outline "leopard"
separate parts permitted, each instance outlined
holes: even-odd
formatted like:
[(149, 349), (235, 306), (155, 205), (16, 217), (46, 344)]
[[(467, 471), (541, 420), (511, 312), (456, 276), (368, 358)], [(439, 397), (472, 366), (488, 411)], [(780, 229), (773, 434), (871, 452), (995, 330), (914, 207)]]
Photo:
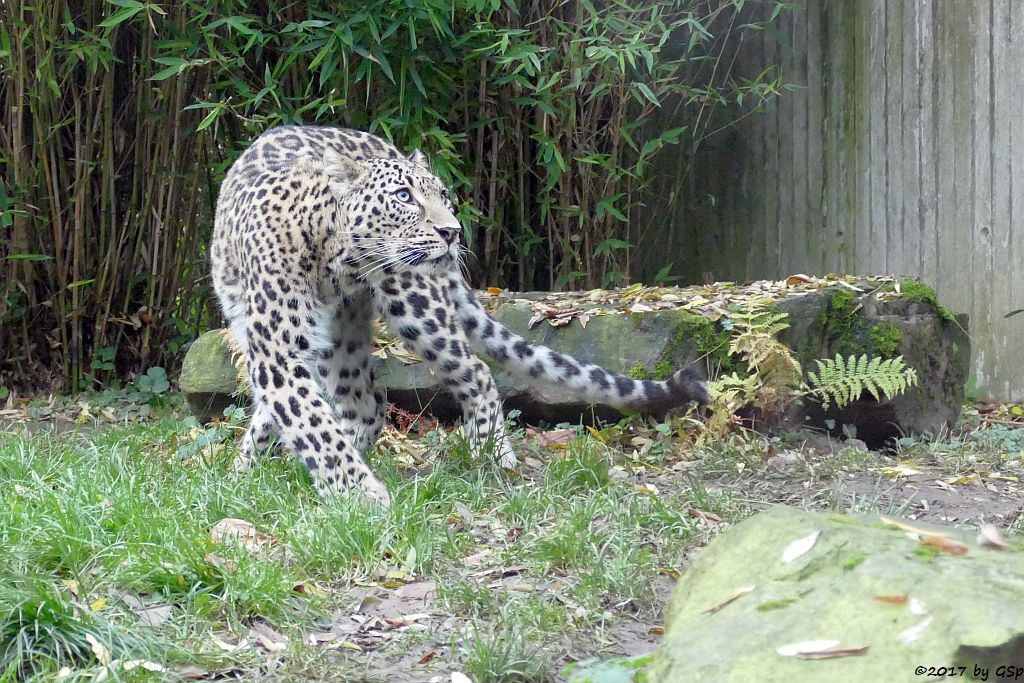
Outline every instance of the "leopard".
[(251, 395), (251, 415), (240, 445), (237, 467), (247, 468), (255, 455), (275, 445), (297, 457), (307, 468), (314, 488), (321, 497), (354, 492), (374, 504), (390, 506), (390, 493), (367, 464), (367, 455), (383, 428), (387, 403), (374, 375), (373, 322), (379, 320), (438, 376), (461, 408), (464, 436), (474, 453), (491, 451), (503, 468), (516, 467), (501, 398), (488, 365), (471, 350), (471, 341), (496, 363), (527, 381), (565, 386), (587, 401), (643, 413), (657, 413), (710, 400), (704, 374), (691, 362), (665, 380), (634, 379), (532, 342), (495, 320), (481, 303), (464, 275), (466, 248), (453, 193), (432, 169), (429, 158), (419, 149), (406, 155), (390, 142), (372, 133), (330, 126), (284, 125), (265, 130), (232, 162), (219, 189), (209, 249), (213, 287), (235, 344), (244, 356)]

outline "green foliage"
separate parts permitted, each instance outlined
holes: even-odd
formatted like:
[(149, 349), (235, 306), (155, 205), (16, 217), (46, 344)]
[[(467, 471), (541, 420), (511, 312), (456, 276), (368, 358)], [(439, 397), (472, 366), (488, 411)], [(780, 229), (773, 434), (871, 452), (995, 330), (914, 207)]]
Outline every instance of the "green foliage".
[(169, 390), (170, 386), (165, 369), (161, 367), (150, 367), (145, 374), (138, 375), (135, 379), (134, 385), (139, 392), (156, 396), (160, 396)]
[(883, 357), (890, 357), (896, 354), (903, 337), (901, 329), (899, 326), (893, 323), (882, 323), (872, 327), (869, 331), (869, 337), (874, 351), (879, 355)]
[(818, 372), (808, 372), (808, 383), (811, 394), (821, 400), (826, 410), (832, 401), (840, 408), (857, 399), (866, 391), (877, 400), (890, 399), (917, 385), (917, 371), (906, 366), (901, 356), (888, 359), (870, 358), (866, 355), (852, 356), (846, 359), (837, 353), (835, 359), (817, 360)]
[[(0, 350), (0, 373), (21, 374), (24, 368), (50, 368), (74, 387), (91, 383), (88, 372), (125, 375), (153, 365), (172, 366), (183, 342), (217, 321), (206, 273), (206, 248), (218, 182), (227, 166), (259, 131), (281, 123), (319, 123), (364, 129), (430, 154), (436, 171), (466, 199), (459, 214), (476, 255), (476, 279), (519, 289), (613, 285), (632, 277), (632, 246), (655, 242), (654, 217), (639, 210), (649, 195), (655, 159), (669, 147), (688, 166), (706, 136), (736, 121), (778, 95), (781, 82), (773, 69), (754, 65), (753, 79), (732, 71), (739, 44), (775, 17), (740, 0), (660, 0), (648, 3), (527, 3), (474, 0), (406, 2), (397, 0), (282, 2), (89, 0), (0, 3), (0, 107), (5, 113), (6, 134), (0, 137), (0, 228)], [(110, 346), (119, 349), (117, 368), (93, 367), (92, 356)]]
[(951, 312), (939, 303), (934, 289), (926, 284), (918, 280), (907, 279), (900, 282), (900, 293), (905, 298), (923, 303), (931, 304), (943, 319), (949, 322), (954, 322), (955, 318)]

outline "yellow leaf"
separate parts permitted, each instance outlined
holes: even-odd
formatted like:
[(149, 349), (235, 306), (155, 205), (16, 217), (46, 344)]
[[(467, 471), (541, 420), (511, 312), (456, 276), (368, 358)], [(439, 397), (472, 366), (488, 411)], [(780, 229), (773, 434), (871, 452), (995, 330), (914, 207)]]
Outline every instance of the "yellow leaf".
[(504, 290), (502, 288), (494, 287), (489, 287), (485, 290), (490, 294), (496, 296), (501, 294)]
[(90, 603), (89, 607), (92, 612), (98, 612), (107, 604), (107, 600), (104, 598), (100, 598)]

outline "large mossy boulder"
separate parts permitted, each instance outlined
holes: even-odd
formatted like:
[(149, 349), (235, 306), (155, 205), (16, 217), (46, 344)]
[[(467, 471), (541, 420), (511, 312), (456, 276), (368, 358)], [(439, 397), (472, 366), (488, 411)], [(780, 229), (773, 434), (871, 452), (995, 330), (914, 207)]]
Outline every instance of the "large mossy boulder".
[(857, 518), (778, 507), (759, 514), (726, 531), (705, 549), (682, 575), (668, 609), (664, 641), (653, 655), (578, 669), (570, 679), (574, 683), (619, 682), (676, 683), (686, 681), (746, 682), (841, 681), (845, 683), (944, 679), (949, 675), (971, 679), (974, 672), (988, 672), (974, 680), (1013, 680), (1013, 672), (1024, 679), (1024, 668), (997, 674), (1003, 666), (1024, 667), (1024, 543), (1011, 537), (1007, 550), (979, 544), (974, 532), (880, 519)]
[(190, 346), (183, 363), (178, 383), (179, 390), (183, 393), (190, 408), (199, 421), (204, 423), (223, 416), (223, 412), (230, 404), (239, 402), (239, 373), (234, 364), (226, 330), (211, 330), (199, 336)]
[(826, 413), (811, 401), (800, 405), (791, 417), (818, 426), (825, 425), (835, 434), (841, 433), (844, 425), (856, 426), (856, 436), (872, 446), (879, 446), (894, 438), (909, 434), (937, 436), (956, 423), (963, 400), (970, 359), (970, 346), (966, 315), (955, 316), (937, 302), (934, 291), (916, 280), (876, 282), (865, 280), (858, 283), (866, 292), (859, 293), (845, 287), (830, 287), (798, 296), (787, 296), (778, 301), (778, 308), (787, 314), (790, 326), (778, 338), (792, 349), (806, 370), (816, 370), (815, 359), (865, 354), (885, 358), (902, 356), (906, 363), (917, 371), (919, 385), (891, 400), (876, 401), (866, 395), (841, 409), (833, 408)]
[[(727, 352), (737, 311), (772, 310), (787, 313), (790, 327), (779, 336), (806, 368), (814, 370), (813, 359), (865, 354), (889, 358), (900, 354), (917, 372), (920, 384), (910, 392), (890, 401), (862, 400), (827, 414), (811, 406), (794, 411), (789, 418), (838, 431), (853, 425), (859, 437), (874, 447), (899, 434), (936, 434), (955, 422), (962, 400), (969, 358), (966, 318), (956, 318), (936, 303), (933, 291), (915, 281), (890, 278), (799, 278), (787, 281), (685, 288), (635, 286), (622, 290), (563, 293), (540, 292), (521, 294), (480, 292), (479, 297), (498, 321), (530, 340), (639, 379), (664, 379), (694, 358), (705, 364), (712, 378), (724, 373), (747, 371), (743, 363)], [(423, 411), (444, 419), (459, 415), (457, 405), (438, 377), (407, 353), (393, 353), (393, 342), (377, 352), (384, 357), (375, 371), (391, 402), (415, 413)], [(576, 394), (559, 387), (531, 385), (491, 363), (507, 408), (520, 410), (526, 419), (556, 423), (616, 419), (621, 413), (607, 405), (587, 405)], [(213, 351), (208, 344), (225, 343), (204, 335), (191, 349), (180, 382), (192, 405), (209, 404), (213, 395), (224, 396), (231, 377), (230, 354)]]

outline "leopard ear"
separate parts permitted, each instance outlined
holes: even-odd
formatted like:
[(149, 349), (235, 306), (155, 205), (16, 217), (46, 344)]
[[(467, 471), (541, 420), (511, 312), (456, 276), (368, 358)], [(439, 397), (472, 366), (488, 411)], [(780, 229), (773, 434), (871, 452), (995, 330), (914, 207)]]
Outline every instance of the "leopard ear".
[(331, 180), (331, 187), (336, 193), (344, 194), (351, 190), (367, 171), (366, 167), (358, 161), (333, 149), (329, 148), (325, 150), (323, 161), (325, 169)]
[(419, 149), (415, 149), (412, 153), (408, 155), (408, 159), (414, 163), (418, 164), (428, 169), (430, 168), (430, 161), (426, 154)]

